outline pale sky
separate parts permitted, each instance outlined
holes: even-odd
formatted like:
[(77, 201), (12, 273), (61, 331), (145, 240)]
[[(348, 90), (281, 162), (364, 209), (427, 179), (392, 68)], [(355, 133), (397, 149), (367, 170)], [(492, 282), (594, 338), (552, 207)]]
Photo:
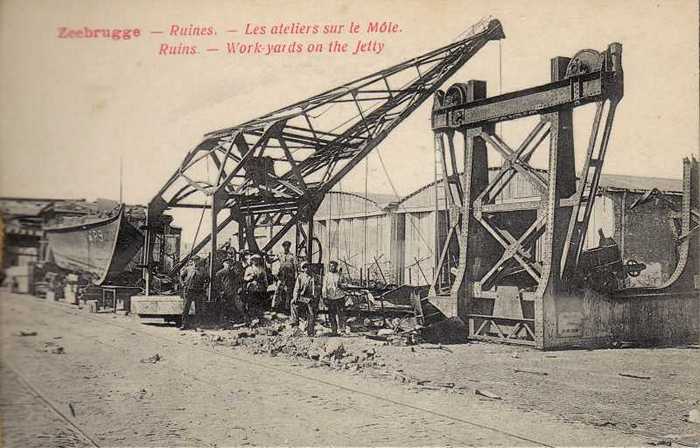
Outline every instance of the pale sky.
[[(507, 38), (502, 43), (502, 91), (506, 92), (548, 82), (550, 57), (570, 56), (582, 48), (604, 49), (614, 40), (624, 45), (625, 96), (618, 109), (604, 172), (635, 175), (681, 178), (681, 158), (698, 152), (698, 4), (695, 0), (545, 1), (375, 1), (371, 2), (245, 1), (119, 1), (1, 1), (0, 8), (0, 196), (28, 196), (118, 199), (119, 161), (123, 156), (125, 201), (146, 204), (205, 132), (236, 124), (446, 44), (479, 19), (490, 14), (501, 21)], [(243, 36), (246, 23), (270, 26), (281, 23), (328, 24), (368, 23), (371, 19), (399, 24), (401, 33), (383, 35), (336, 36), (353, 46), (357, 38), (385, 43), (381, 54), (351, 55), (230, 55), (223, 51), (189, 55), (158, 56), (161, 42), (195, 44), (200, 48), (225, 47), (227, 42), (329, 42), (334, 36)], [(433, 136), (428, 122), (432, 101), (426, 102), (379, 147), (400, 194), (406, 194), (433, 180)], [(498, 93), (498, 43), (490, 43), (445, 85), (470, 79), (486, 79), (490, 95)], [(103, 39), (58, 39), (58, 27), (141, 28), (142, 36), (126, 41)], [(213, 27), (217, 35), (193, 38), (149, 33), (154, 30), (167, 30), (171, 25)], [(369, 191), (392, 193), (374, 154), (369, 160)], [(363, 164), (341, 183), (344, 190), (364, 190)], [(578, 136), (587, 134), (591, 115), (584, 112), (575, 123)], [(518, 125), (505, 124), (502, 134), (517, 146)], [(583, 152), (585, 142), (578, 140), (577, 153)]]

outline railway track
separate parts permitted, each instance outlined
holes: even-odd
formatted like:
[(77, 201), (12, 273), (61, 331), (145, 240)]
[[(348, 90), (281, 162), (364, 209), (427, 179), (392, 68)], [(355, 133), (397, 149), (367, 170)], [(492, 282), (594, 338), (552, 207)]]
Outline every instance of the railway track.
[[(101, 447), (98, 443), (82, 428), (60, 409), (61, 407), (54, 403), (49, 396), (42, 391), (34, 384), (18, 369), (5, 359), (0, 362), (0, 370), (9, 371), (11, 377), (16, 378), (18, 385), (13, 385), (11, 393), (16, 397), (20, 397), (20, 401), (12, 400), (6, 401), (4, 392), (2, 399), (3, 427), (2, 445), (7, 446), (12, 446), (13, 442), (17, 442), (17, 446), (35, 446), (35, 443), (42, 442), (42, 435), (38, 433), (30, 434), (26, 431), (18, 431), (11, 425), (6, 425), (9, 419), (7, 414), (18, 415), (31, 415), (34, 420), (39, 416), (39, 420), (47, 421), (52, 420), (46, 413), (52, 414), (74, 437), (73, 444), (68, 440), (63, 440), (63, 443), (55, 443), (61, 436), (61, 429), (55, 420), (48, 425), (55, 433), (51, 435), (47, 434), (46, 438), (51, 440), (51, 446), (82, 446)], [(4, 381), (12, 381), (13, 378), (7, 378), (7, 373), (3, 373)], [(26, 395), (31, 395), (31, 399), (27, 402)], [(71, 439), (69, 434), (65, 439)], [(43, 420), (41, 414), (45, 414)]]

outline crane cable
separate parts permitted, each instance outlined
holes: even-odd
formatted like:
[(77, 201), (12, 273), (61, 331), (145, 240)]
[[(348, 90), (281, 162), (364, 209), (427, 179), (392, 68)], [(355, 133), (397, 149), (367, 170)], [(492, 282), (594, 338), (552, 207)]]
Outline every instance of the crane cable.
[[(397, 200), (401, 199), (384, 163), (379, 148), (376, 149), (377, 155), (384, 173), (392, 189)], [(498, 69), (499, 85), (499, 94), (502, 94), (502, 40), (499, 39)], [(425, 246), (431, 251), (432, 255), (435, 255), (436, 247), (434, 250), (430, 250), (430, 246), (420, 231), (416, 226), (413, 220), (409, 220), (412, 226)], [(410, 213), (399, 203), (396, 205), (405, 212)], [(465, 32), (461, 33), (458, 37), (467, 33), (465, 29)], [(483, 21), (488, 20), (490, 16), (488, 17), (481, 20)], [(434, 187), (438, 187), (436, 183)]]
[[(203, 219), (204, 214), (209, 204), (209, 197), (206, 197), (205, 205), (202, 209), (197, 227), (190, 251), (187, 257), (188, 258), (192, 256), (195, 249), (198, 236), (201, 226)], [(206, 159), (206, 168), (207, 182), (210, 182), (209, 167), (209, 159)]]
[[(402, 206), (400, 202), (401, 198), (387, 170), (380, 152), (378, 147), (376, 151), (383, 171), (390, 185), (397, 200), (397, 207), (401, 209), (408, 214), (409, 212), (406, 208)], [(416, 232), (420, 239), (431, 254), (432, 257), (435, 253), (435, 252), (430, 246), (421, 232), (412, 219), (408, 220), (413, 228)]]
[[(500, 96), (502, 93), (502, 44), (503, 40), (499, 38), (498, 43), (498, 90)], [(497, 126), (499, 135), (502, 133), (502, 122), (498, 122)]]
[[(365, 157), (364, 184), (364, 193), (365, 199), (364, 203), (363, 230), (363, 261), (362, 259), (363, 266), (363, 270), (367, 270), (367, 275), (368, 277), (367, 262), (367, 234), (368, 212), (368, 179), (369, 167), (368, 169), (369, 154)], [(369, 278), (365, 278), (365, 282), (368, 282)]]

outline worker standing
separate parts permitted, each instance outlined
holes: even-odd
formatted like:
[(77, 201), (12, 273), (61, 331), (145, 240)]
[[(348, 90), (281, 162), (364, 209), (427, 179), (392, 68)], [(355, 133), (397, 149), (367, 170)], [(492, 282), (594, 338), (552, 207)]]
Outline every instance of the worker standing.
[(340, 274), (338, 271), (338, 263), (335, 261), (330, 261), (329, 266), (329, 272), (325, 274), (323, 282), (322, 295), (325, 305), (326, 305), (332, 333), (334, 336), (338, 334), (338, 328), (341, 332), (345, 332), (345, 294), (340, 287)]
[(215, 277), (217, 286), (217, 291), (220, 298), (219, 302), (221, 306), (220, 312), (222, 316), (231, 317), (234, 313), (237, 291), (240, 285), (240, 272), (236, 272), (234, 268), (235, 260), (228, 258), (223, 261), (223, 268), (218, 271), (217, 272)]
[(202, 311), (202, 303), (205, 297), (208, 278), (205, 267), (207, 261), (196, 256), (185, 274), (184, 279), (184, 294), (185, 302), (181, 318), (181, 324), (180, 329), (187, 329), (190, 325), (190, 318), (189, 314), (192, 303), (195, 302), (195, 320)]
[(262, 257), (258, 254), (253, 254), (250, 258), (250, 264), (245, 270), (244, 277), (246, 296), (245, 302), (246, 308), (245, 318), (249, 323), (252, 315), (258, 316), (262, 314), (262, 310), (266, 296), (268, 284), (267, 276), (267, 272), (264, 266)]
[(283, 252), (278, 255), (275, 261), (280, 262), (277, 275), (277, 285), (272, 308), (283, 311), (289, 311), (293, 290), (295, 284), (297, 271), (297, 260), (295, 255), (290, 252), (291, 242), (285, 240), (282, 244)]
[(300, 272), (296, 279), (291, 302), (291, 325), (296, 326), (299, 324), (299, 315), (301, 310), (305, 310), (307, 317), (307, 324), (306, 331), (308, 336), (315, 336), (315, 327), (316, 307), (315, 284), (313, 276), (308, 271), (308, 263), (303, 262), (300, 267)]

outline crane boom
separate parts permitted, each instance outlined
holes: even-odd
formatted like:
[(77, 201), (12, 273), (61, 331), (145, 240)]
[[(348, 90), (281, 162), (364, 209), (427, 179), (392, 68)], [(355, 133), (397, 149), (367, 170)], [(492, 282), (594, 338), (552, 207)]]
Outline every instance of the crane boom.
[[(216, 234), (234, 220), (239, 224), (239, 248), (258, 249), (253, 232), (256, 226), (263, 224), (278, 228), (262, 250), (270, 248), (295, 224), (303, 241), (312, 238), (312, 218), (324, 195), (377, 146), (395, 128), (438, 89), (453, 74), (477, 53), (488, 41), (505, 38), (500, 21), (488, 19), (475, 24), (467, 36), (453, 43), (235, 126), (207, 133), (202, 142), (189, 152), (175, 172), (150, 202), (145, 255), (146, 275), (148, 280), (153, 242), (153, 233), (163, 212), (170, 208), (203, 208), (212, 210), (211, 230), (175, 268), (173, 274), (192, 256), (209, 244), (216, 248)], [(218, 170), (213, 181), (204, 175), (203, 166), (212, 161)], [(217, 215), (226, 208), (230, 215), (217, 224)], [(299, 226), (304, 221), (310, 227), (307, 233)]]

